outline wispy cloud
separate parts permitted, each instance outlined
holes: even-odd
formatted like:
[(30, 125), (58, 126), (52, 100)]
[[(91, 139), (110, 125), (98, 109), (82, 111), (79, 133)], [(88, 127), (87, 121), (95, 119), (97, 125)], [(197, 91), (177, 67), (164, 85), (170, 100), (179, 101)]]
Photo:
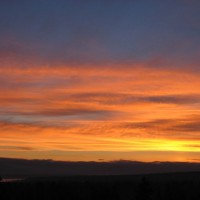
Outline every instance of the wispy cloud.
[[(0, 95), (1, 127), (1, 139), (3, 146), (24, 147), (24, 142), (30, 142), (30, 147), (39, 151), (75, 151), (139, 151), (155, 150), (162, 151), (186, 151), (193, 152), (198, 151), (199, 114), (198, 114), (200, 99), (199, 89), (200, 85), (199, 75), (195, 73), (176, 69), (172, 70), (153, 68), (149, 68), (149, 66), (135, 64), (134, 66), (126, 64), (125, 68), (117, 65), (114, 71), (112, 66), (57, 66), (54, 68), (50, 66), (24, 67), (4, 67), (0, 69), (2, 82)], [(19, 155), (25, 155), (25, 151), (21, 150)], [(6, 151), (14, 153), (11, 148)]]

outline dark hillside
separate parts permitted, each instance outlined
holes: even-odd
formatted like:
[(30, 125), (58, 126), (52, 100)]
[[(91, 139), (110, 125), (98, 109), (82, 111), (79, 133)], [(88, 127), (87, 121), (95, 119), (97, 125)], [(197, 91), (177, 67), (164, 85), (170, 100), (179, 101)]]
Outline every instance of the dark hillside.
[(71, 176), (61, 177), (57, 176), (47, 177), (40, 177), (28, 178), (23, 181), (8, 183), (0, 183), (0, 200), (19, 200), (23, 199), (36, 200), (55, 200), (53, 199), (88, 200), (127, 200), (200, 200), (200, 172), (186, 172), (184, 173), (151, 174), (147, 175), (103, 176)]

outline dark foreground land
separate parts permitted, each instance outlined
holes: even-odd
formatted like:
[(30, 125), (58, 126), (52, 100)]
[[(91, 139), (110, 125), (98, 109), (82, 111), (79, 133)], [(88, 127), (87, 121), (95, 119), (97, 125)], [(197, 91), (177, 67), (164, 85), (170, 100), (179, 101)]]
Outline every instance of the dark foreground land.
[(22, 181), (6, 183), (1, 181), (0, 186), (0, 200), (20, 200), (24, 199), (31, 200), (200, 200), (200, 172), (194, 172), (188, 173), (152, 174), (148, 175), (105, 176), (79, 176), (57, 177), (50, 177), (30, 178)]

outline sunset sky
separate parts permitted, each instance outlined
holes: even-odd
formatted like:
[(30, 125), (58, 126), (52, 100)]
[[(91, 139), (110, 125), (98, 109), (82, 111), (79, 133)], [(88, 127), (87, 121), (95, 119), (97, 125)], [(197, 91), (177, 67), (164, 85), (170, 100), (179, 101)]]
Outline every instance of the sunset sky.
[(34, 159), (48, 159), (68, 161), (109, 161), (113, 160), (162, 161), (200, 162), (200, 0), (194, 0), (56, 0), (0, 0), (0, 157)]

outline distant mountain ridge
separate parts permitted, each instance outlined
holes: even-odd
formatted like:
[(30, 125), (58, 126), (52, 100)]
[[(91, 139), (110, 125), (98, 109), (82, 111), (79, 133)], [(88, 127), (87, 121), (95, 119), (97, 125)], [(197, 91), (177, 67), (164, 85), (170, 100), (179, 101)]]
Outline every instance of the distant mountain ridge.
[(172, 172), (196, 172), (200, 171), (200, 163), (173, 162), (153, 162), (145, 163), (147, 162), (130, 161), (118, 160), (120, 161), (100, 162), (67, 162), (63, 161), (43, 160), (32, 160), (20, 159), (4, 158), (0, 158), (0, 176), (10, 178), (32, 177), (45, 176), (58, 176), (81, 175), (125, 175), (148, 174), (167, 173)]

